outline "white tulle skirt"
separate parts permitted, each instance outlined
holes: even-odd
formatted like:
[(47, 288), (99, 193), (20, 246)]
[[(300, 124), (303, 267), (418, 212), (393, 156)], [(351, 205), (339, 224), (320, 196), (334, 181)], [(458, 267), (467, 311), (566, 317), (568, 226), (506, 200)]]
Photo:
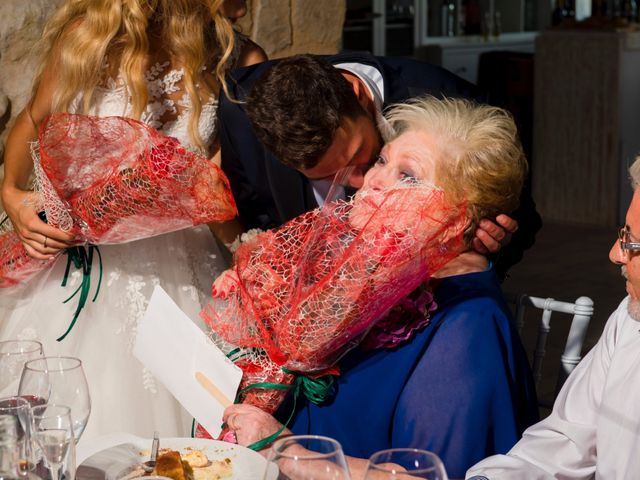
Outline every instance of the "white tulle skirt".
[(207, 227), (198, 227), (126, 244), (100, 247), (103, 264), (102, 283), (97, 299), (91, 302), (98, 279), (98, 261), (94, 259), (90, 297), (72, 330), (62, 342), (55, 340), (67, 330), (77, 305), (77, 298), (62, 303), (80, 284), (83, 275), (73, 269), (67, 286), (61, 287), (68, 256), (61, 255), (50, 270), (43, 272), (26, 284), (0, 290), (0, 339), (36, 339), (42, 342), (45, 355), (75, 356), (82, 360), (90, 390), (92, 409), (82, 441), (112, 432), (127, 432), (144, 437), (151, 437), (155, 429), (163, 436), (189, 436), (192, 419), (174, 398), (132, 354), (138, 323), (142, 318), (154, 287), (160, 285), (193, 321), (204, 328), (199, 312), (209, 297), (212, 281), (226, 266), (213, 237)]

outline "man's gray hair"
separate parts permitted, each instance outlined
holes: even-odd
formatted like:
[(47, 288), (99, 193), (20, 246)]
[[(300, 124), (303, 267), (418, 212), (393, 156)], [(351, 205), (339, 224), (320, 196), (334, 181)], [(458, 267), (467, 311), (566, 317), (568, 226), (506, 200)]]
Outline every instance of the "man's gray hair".
[(629, 173), (633, 189), (637, 189), (640, 185), (640, 156), (638, 156), (633, 163), (629, 168)]

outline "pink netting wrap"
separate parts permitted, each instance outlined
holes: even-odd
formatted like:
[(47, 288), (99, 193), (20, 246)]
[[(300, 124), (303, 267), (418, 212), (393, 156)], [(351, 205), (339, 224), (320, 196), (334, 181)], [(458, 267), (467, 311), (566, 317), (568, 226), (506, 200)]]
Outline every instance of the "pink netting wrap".
[[(195, 225), (232, 219), (236, 214), (236, 208), (226, 176), (212, 161), (181, 146), (179, 142), (138, 121), (122, 117), (96, 117), (78, 114), (58, 113), (50, 116), (40, 128), (38, 144), (33, 148), (36, 177), (40, 198), (38, 208), (43, 209), (49, 224), (76, 234), (79, 243), (103, 244), (128, 242), (186, 228)], [(11, 231), (7, 220), (0, 235), (0, 287), (6, 287), (24, 280), (48, 265), (28, 257), (15, 233)]]
[(0, 288), (4, 288), (9, 287), (29, 278), (36, 273), (50, 265), (52, 261), (46, 262), (34, 259), (28, 255), (21, 241), (13, 230), (8, 218), (5, 218), (0, 229)]
[[(460, 252), (465, 214), (464, 205), (451, 205), (443, 191), (429, 186), (402, 183), (382, 192), (359, 192), (351, 201), (334, 203), (296, 218), (277, 230), (262, 233), (240, 246), (236, 252), (230, 278), (236, 281), (236, 287), (224, 300), (215, 298), (201, 313), (214, 333), (214, 337), (244, 371), (241, 389), (257, 383), (292, 383), (296, 373), (317, 377), (335, 365), (339, 358), (358, 343), (378, 319)], [(241, 399), (271, 413), (277, 409), (287, 392), (268, 388), (253, 388), (243, 393)]]

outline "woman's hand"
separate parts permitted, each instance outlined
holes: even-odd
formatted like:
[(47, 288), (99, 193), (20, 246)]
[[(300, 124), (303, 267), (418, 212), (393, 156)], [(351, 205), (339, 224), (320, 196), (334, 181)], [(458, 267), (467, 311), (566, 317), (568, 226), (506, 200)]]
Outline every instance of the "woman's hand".
[(60, 251), (70, 246), (75, 236), (51, 226), (42, 221), (38, 216), (37, 207), (37, 197), (35, 193), (15, 188), (4, 188), (2, 192), (3, 205), (13, 225), (15, 231), (22, 242), (26, 251), (31, 257), (41, 260), (49, 260)]
[(506, 215), (502, 214), (496, 217), (496, 222), (486, 219), (482, 219), (472, 241), (472, 246), (475, 251), (483, 255), (491, 253), (497, 253), (503, 247), (510, 243), (512, 235), (518, 230), (518, 222)]
[(239, 277), (234, 269), (228, 269), (221, 273), (214, 282), (212, 288), (212, 297), (217, 298), (226, 299), (229, 295), (237, 289), (239, 284)]
[[(282, 428), (282, 424), (277, 421), (273, 416), (252, 405), (242, 404), (235, 404), (226, 408), (223, 415), (223, 420), (229, 429), (235, 433), (238, 445), (246, 446), (256, 442), (273, 434)], [(281, 435), (291, 435), (292, 433), (289, 429), (284, 429)], [(261, 452), (265, 456), (268, 449), (264, 448)]]

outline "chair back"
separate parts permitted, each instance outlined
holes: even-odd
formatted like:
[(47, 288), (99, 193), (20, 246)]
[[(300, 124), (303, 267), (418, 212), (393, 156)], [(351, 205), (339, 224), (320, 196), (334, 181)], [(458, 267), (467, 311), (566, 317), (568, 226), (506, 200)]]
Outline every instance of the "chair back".
[(580, 361), (582, 356), (581, 352), (588, 326), (594, 311), (594, 302), (589, 297), (581, 296), (573, 303), (554, 300), (553, 298), (543, 298), (522, 294), (515, 296), (506, 295), (508, 301), (515, 306), (515, 320), (517, 329), (521, 334), (524, 323), (524, 315), (526, 307), (533, 307), (543, 311), (538, 323), (537, 335), (532, 360), (532, 369), (535, 383), (537, 388), (542, 377), (542, 364), (546, 351), (547, 340), (551, 327), (551, 316), (555, 312), (572, 315), (571, 322), (566, 342), (560, 360), (559, 370), (554, 394), (554, 398), (560, 390), (566, 379)]

